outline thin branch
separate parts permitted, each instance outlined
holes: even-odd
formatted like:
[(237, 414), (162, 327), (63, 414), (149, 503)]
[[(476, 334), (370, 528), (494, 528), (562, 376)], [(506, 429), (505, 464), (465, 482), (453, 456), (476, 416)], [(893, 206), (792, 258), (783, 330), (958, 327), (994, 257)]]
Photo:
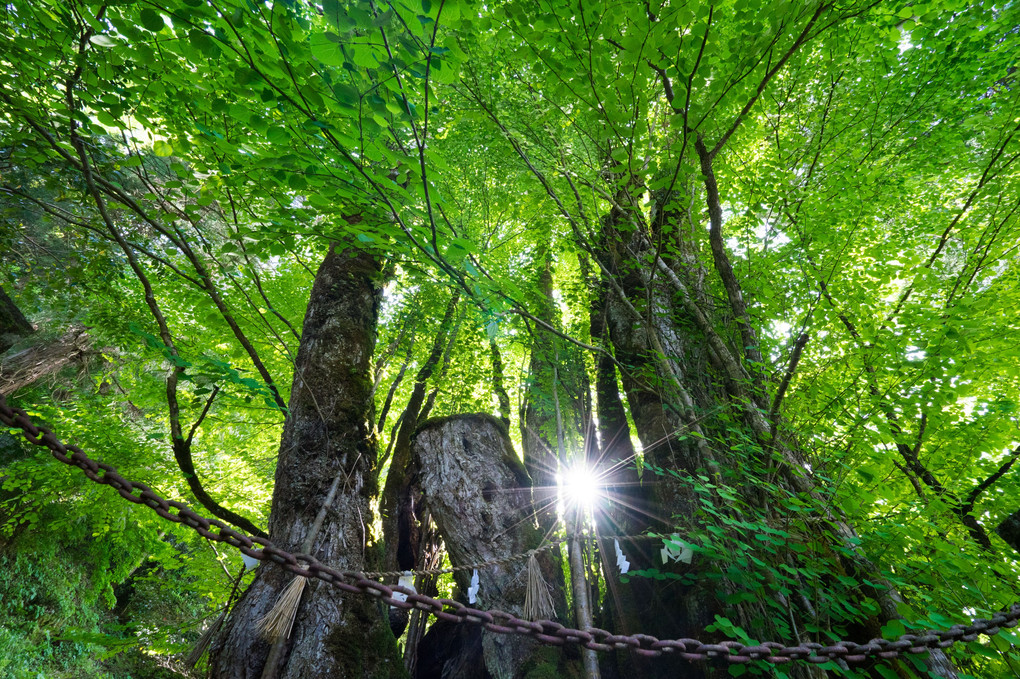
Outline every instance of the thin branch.
[(793, 44), (771, 70), (767, 72), (758, 86), (755, 93), (746, 103), (729, 128), (716, 143), (710, 152), (710, 156), (714, 157), (738, 128), (775, 75), (784, 67), (786, 63), (801, 46), (808, 40), (811, 29), (823, 13), (829, 6), (825, 3), (820, 3), (816, 11)]
[(769, 414), (769, 419), (774, 437), (780, 406), (796, 370), (803, 351), (810, 338), (810, 333), (804, 332), (798, 338), (793, 348), (787, 369), (774, 397)]
[(992, 474), (974, 488), (968, 495), (960, 509), (963, 512), (969, 514), (973, 511), (975, 505), (980, 495), (1006, 474), (1020, 457), (1020, 446), (1017, 446), (1009, 455), (1006, 461)]
[(215, 385), (202, 411), (190, 429), (187, 439), (185, 441), (188, 446), (191, 445), (195, 434), (208, 413), (215, 398), (219, 392), (219, 386)]
[(742, 291), (726, 252), (722, 234), (722, 226), (723, 218), (720, 197), (712, 163), (712, 157), (699, 133), (695, 141), (695, 147), (699, 157), (706, 190), (710, 224), (709, 238), (715, 266), (728, 296), (731, 309), (739, 326), (745, 359), (751, 364), (756, 388), (759, 392), (763, 391), (760, 372), (763, 360), (755, 330), (747, 310)]

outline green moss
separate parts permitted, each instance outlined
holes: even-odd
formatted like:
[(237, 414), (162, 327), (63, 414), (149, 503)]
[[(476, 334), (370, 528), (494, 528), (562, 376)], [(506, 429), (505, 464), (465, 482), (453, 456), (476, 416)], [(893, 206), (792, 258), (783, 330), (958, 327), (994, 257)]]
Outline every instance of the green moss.
[(325, 641), (326, 649), (336, 658), (336, 665), (346, 676), (376, 679), (409, 679), (395, 639), (384, 619), (375, 609), (375, 602), (364, 601), (361, 605), (355, 605), (345, 620), (345, 624), (337, 626)]
[(579, 663), (566, 658), (559, 648), (548, 646), (540, 646), (533, 654), (523, 669), (522, 675), (523, 679), (580, 679), (581, 675)]

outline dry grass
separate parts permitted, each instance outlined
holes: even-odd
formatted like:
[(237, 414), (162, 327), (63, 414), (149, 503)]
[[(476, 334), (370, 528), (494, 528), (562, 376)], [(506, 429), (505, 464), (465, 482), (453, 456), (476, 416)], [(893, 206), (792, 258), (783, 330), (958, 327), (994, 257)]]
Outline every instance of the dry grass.
[(302, 595), (307, 583), (307, 579), (299, 576), (294, 578), (281, 593), (273, 607), (257, 624), (257, 629), (262, 636), (270, 641), (289, 638), (297, 612)]
[(555, 612), (552, 598), (535, 554), (533, 552), (528, 560), (526, 596), (524, 607), (524, 617), (530, 620), (551, 619)]

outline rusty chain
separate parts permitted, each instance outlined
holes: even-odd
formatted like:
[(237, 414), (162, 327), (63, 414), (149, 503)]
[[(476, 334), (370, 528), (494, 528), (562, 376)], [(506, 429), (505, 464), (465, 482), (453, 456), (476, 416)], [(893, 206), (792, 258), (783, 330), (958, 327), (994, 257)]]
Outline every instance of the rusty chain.
[[(773, 641), (750, 645), (732, 641), (709, 644), (691, 638), (661, 639), (645, 634), (619, 635), (595, 628), (585, 630), (569, 628), (550, 620), (529, 621), (500, 610), (479, 610), (450, 599), (435, 599), (399, 586), (391, 586), (366, 578), (364, 573), (335, 570), (321, 563), (312, 555), (291, 553), (278, 548), (268, 539), (244, 535), (221, 521), (203, 517), (181, 502), (164, 499), (145, 484), (123, 478), (113, 466), (93, 460), (78, 446), (63, 443), (47, 428), (35, 425), (24, 410), (10, 407), (0, 394), (0, 422), (9, 427), (19, 429), (31, 443), (48, 448), (56, 460), (81, 469), (90, 480), (113, 488), (124, 498), (133, 503), (145, 505), (167, 520), (190, 527), (207, 539), (231, 545), (250, 557), (275, 562), (295, 575), (317, 579), (350, 593), (371, 595), (394, 607), (405, 609), (417, 608), (448, 622), (478, 624), (495, 633), (527, 635), (546, 645), (576, 644), (597, 651), (625, 650), (651, 658), (672, 652), (689, 661), (717, 660), (738, 664), (760, 661), (781, 664), (799, 660), (814, 664), (840, 660), (850, 664), (859, 664), (874, 659), (890, 659), (935, 649), (945, 649), (960, 641), (969, 642), (981, 635), (994, 635), (1003, 627), (1014, 627), (1020, 620), (1020, 602), (988, 619), (975, 619), (968, 625), (954, 625), (949, 629), (902, 635), (896, 640), (874, 639), (864, 644), (842, 640), (829, 645), (808, 642), (794, 647)], [(396, 592), (406, 595), (406, 599), (393, 598)]]

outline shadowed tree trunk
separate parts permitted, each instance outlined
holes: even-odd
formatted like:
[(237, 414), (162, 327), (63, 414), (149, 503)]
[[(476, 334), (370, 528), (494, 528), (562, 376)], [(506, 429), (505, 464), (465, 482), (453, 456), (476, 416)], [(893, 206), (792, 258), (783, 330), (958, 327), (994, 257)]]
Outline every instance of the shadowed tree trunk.
[[(705, 491), (719, 484), (731, 485), (742, 502), (780, 520), (783, 512), (771, 506), (767, 494), (754, 483), (755, 474), (775, 477), (787, 492), (817, 495), (803, 456), (770, 427), (764, 414), (770, 411), (765, 386), (760, 378), (761, 360), (754, 327), (722, 241), (722, 211), (709, 153), (698, 139), (709, 218), (708, 254), (702, 230), (680, 212), (685, 199), (677, 194), (657, 194), (647, 222), (626, 190), (617, 194), (617, 206), (603, 222), (602, 280), (610, 287), (606, 321), (616, 357), (624, 366), (623, 383), (646, 463), (671, 472), (657, 477), (652, 496), (660, 516), (649, 518), (648, 528), (680, 532), (680, 538), (696, 544), (709, 521), (703, 508), (707, 505), (715, 515), (739, 518), (745, 513), (738, 502)], [(644, 632), (663, 637), (706, 636), (703, 630), (721, 615), (744, 623), (753, 617), (738, 605), (722, 603), (738, 586), (724, 573), (720, 579), (696, 576), (704, 567), (696, 558), (689, 570), (695, 577), (655, 588), (642, 603)], [(878, 614), (860, 618), (860, 634), (876, 635), (882, 623), (899, 617), (897, 593), (857, 548), (856, 534), (834, 509), (817, 518), (830, 530), (846, 574), (864, 583), (859, 591), (878, 605)], [(707, 666), (692, 666), (667, 657), (652, 665), (633, 657), (625, 662), (644, 676), (723, 676)], [(943, 652), (935, 650), (924, 659), (933, 676), (953, 677), (957, 675)], [(794, 676), (818, 676), (811, 667), (796, 667)], [(709, 288), (708, 271), (713, 273), (712, 285), (721, 287), (723, 294)]]
[(1020, 553), (1020, 509), (1004, 519), (995, 529), (997, 534), (1008, 544)]
[[(541, 534), (535, 521), (531, 493), (531, 479), (514, 451), (507, 432), (499, 420), (483, 413), (432, 420), (421, 425), (412, 447), (420, 469), (420, 482), (426, 503), (445, 542), (452, 565), (456, 566), (490, 561), (524, 553), (541, 545)], [(418, 674), (446, 679), (490, 676), (500, 679), (563, 676), (563, 659), (558, 649), (541, 646), (536, 640), (521, 635), (500, 635), (482, 630), (480, 636), (468, 629), (458, 630), (436, 623), (421, 644), (420, 654), (431, 648), (430, 657), (420, 660), (428, 668), (448, 668), (436, 674)], [(527, 581), (527, 558), (477, 569), (479, 585), (475, 607), (483, 609), (498, 608), (523, 618)], [(547, 582), (563, 579), (557, 564), (546, 551), (537, 557)], [(472, 571), (461, 571), (454, 575), (465, 602)], [(456, 644), (435, 637), (456, 634)], [(465, 662), (470, 656), (478, 659), (473, 663)]]
[[(366, 542), (373, 519), (371, 501), (376, 492), (371, 366), (381, 288), (379, 260), (356, 249), (331, 250), (317, 273), (305, 318), (287, 419), (279, 452), (269, 529), (271, 539), (284, 549), (297, 552), (308, 533), (335, 477), (343, 480), (311, 550), (319, 560), (341, 570), (367, 570)], [(371, 597), (343, 594), (322, 582), (310, 581), (302, 599), (289, 641), (272, 676), (290, 679), (403, 677), (403, 667), (379, 604)], [(293, 577), (276, 564), (263, 562), (254, 581), (239, 601), (212, 651), (210, 675), (216, 679), (250, 679), (268, 676), (263, 671), (270, 645), (256, 634), (256, 622), (270, 610), (280, 592)]]
[[(668, 377), (674, 368), (687, 378), (688, 398), (696, 398), (698, 408), (709, 410), (713, 401), (708, 382), (709, 369), (702, 336), (690, 332), (692, 323), (674, 308), (671, 295), (661, 280), (655, 282), (642, 258), (651, 245), (639, 212), (629, 214), (615, 208), (603, 221), (603, 247), (600, 257), (603, 267), (619, 282), (614, 290), (604, 275), (603, 282), (607, 289), (604, 322), (617, 359), (624, 366), (623, 384), (646, 464), (678, 470), (687, 477), (706, 472), (706, 464), (684, 426), (696, 419), (693, 409), (680, 410), (681, 396), (674, 393)], [(699, 637), (720, 611), (714, 584), (682, 585), (675, 580), (666, 586), (647, 579), (635, 578), (609, 592), (616, 624), (629, 634), (638, 631), (662, 637)], [(675, 526), (674, 514), (691, 530), (697, 530), (698, 499), (690, 487), (668, 482), (649, 473), (651, 503), (656, 509), (656, 516), (645, 516), (631, 509), (613, 517), (621, 528), (636, 532), (645, 529), (664, 531)], [(651, 660), (628, 654), (619, 658), (623, 675), (704, 677), (705, 667), (668, 657)], [(629, 454), (622, 440), (623, 414), (613, 401), (615, 375), (610, 377), (608, 366), (603, 366), (599, 378), (601, 405), (608, 408), (609, 421), (603, 435), (617, 449), (614, 457)], [(663, 564), (654, 560), (662, 543), (642, 541), (622, 546), (635, 571)], [(621, 470), (619, 484), (634, 483), (635, 477)], [(626, 206), (627, 194), (621, 191), (617, 201)], [(603, 552), (611, 567), (616, 560)], [(664, 366), (667, 355), (674, 366)]]
[(6, 352), (20, 337), (33, 333), (33, 328), (17, 306), (0, 286), (0, 354)]
[[(583, 358), (575, 346), (565, 342), (540, 324), (533, 324), (529, 371), (520, 417), (524, 463), (534, 484), (533, 493), (540, 526), (548, 532), (556, 523), (557, 474), (585, 460), (585, 438), (590, 420), (589, 386)], [(548, 248), (544, 247), (538, 252), (536, 265), (539, 269), (537, 280), (538, 293), (534, 305), (536, 317), (552, 328), (561, 329), (561, 321), (553, 292), (553, 260)]]
[[(566, 434), (557, 430), (557, 420), (554, 402), (561, 391), (554, 376), (555, 368), (555, 336), (542, 328), (534, 326), (527, 386), (520, 416), (524, 463), (534, 485), (534, 498), (540, 526), (548, 532), (556, 521), (556, 475), (562, 462), (559, 458), (557, 436)], [(543, 247), (538, 252), (536, 264), (538, 271), (538, 293), (535, 307), (537, 317), (553, 326), (558, 326), (552, 295), (552, 260), (547, 248)]]
[[(643, 613), (656, 585), (656, 581), (643, 578), (622, 579), (616, 552), (617, 543), (633, 571), (643, 570), (657, 565), (651, 560), (655, 547), (647, 540), (616, 540), (600, 536), (638, 534), (652, 523), (648, 498), (648, 486), (642, 486), (636, 468), (637, 463), (629, 425), (619, 391), (615, 364), (610, 356), (598, 355), (596, 359), (596, 403), (598, 414), (598, 458), (595, 467), (603, 477), (603, 497), (594, 514), (599, 541), (599, 552), (606, 588), (602, 613), (604, 620), (596, 620), (596, 624), (623, 634), (641, 633), (643, 626)], [(596, 287), (590, 310), (590, 326), (592, 339), (607, 349), (611, 349), (606, 322), (606, 285), (600, 282)], [(600, 656), (600, 665), (604, 679), (628, 675), (634, 660), (630, 654), (614, 652)]]

